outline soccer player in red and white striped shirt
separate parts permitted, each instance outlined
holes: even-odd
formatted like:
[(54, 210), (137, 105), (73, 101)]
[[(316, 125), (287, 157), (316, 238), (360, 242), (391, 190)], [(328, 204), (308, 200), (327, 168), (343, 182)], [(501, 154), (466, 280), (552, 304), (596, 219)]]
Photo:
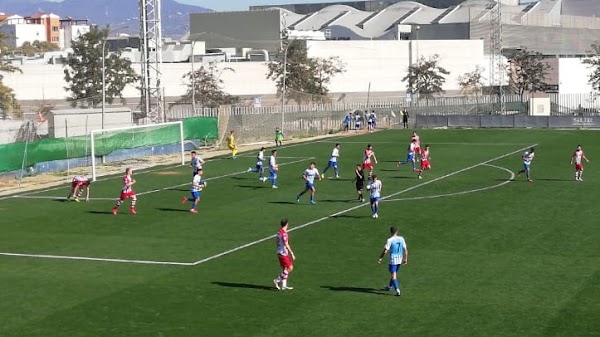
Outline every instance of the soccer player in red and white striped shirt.
[(135, 210), (137, 200), (136, 193), (132, 190), (132, 185), (136, 183), (136, 180), (132, 178), (132, 168), (127, 168), (125, 172), (125, 176), (123, 176), (123, 187), (119, 198), (116, 202), (114, 208), (113, 206), (112, 213), (117, 216), (118, 211), (118, 207), (122, 204), (125, 199), (131, 198), (130, 214), (137, 214), (136, 209)]
[(422, 174), (425, 170), (429, 170), (431, 169), (430, 160), (430, 149), (429, 145), (425, 145), (425, 148), (421, 151), (421, 155), (420, 170), (418, 170), (418, 178), (422, 180)]
[(281, 228), (276, 234), (277, 244), (277, 253), (279, 262), (282, 269), (282, 273), (273, 280), (275, 287), (279, 290), (291, 290), (294, 288), (287, 285), (287, 282), (289, 275), (293, 270), (293, 261), (295, 260), (295, 256), (289, 244), (289, 240), (288, 233), (287, 229), (289, 224), (287, 219), (282, 219), (280, 224)]
[(575, 164), (575, 180), (578, 181), (582, 181), (582, 174), (584, 169), (583, 166), (582, 159), (586, 160), (589, 164), (589, 161), (585, 155), (585, 154), (582, 149), (581, 145), (578, 145), (575, 151), (572, 156), (571, 160), (571, 164), (572, 166), (574, 162)]

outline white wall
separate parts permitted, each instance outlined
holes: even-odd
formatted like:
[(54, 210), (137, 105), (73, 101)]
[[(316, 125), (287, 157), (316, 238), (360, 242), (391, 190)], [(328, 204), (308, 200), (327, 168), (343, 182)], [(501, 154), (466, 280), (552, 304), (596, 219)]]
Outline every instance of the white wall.
[(406, 83), (401, 80), (406, 76), (408, 66), (418, 58), (422, 56), (428, 58), (436, 54), (439, 55), (439, 65), (450, 72), (444, 90), (459, 90), (457, 77), (474, 70), (477, 64), (484, 67), (483, 40), (430, 40), (412, 41), (393, 41), (308, 41), (308, 51), (310, 57), (339, 57), (343, 63), (346, 71), (332, 79), (329, 91), (338, 93), (351, 92), (367, 92), (370, 83), (372, 92), (397, 92), (406, 90)]
[(593, 91), (592, 87), (588, 84), (588, 77), (591, 71), (586, 65), (582, 63), (582, 59), (576, 58), (561, 58), (559, 61), (559, 94), (576, 94), (589, 93)]
[(44, 25), (32, 24), (20, 24), (15, 26), (15, 31), (16, 29), (15, 35), (17, 38), (17, 47), (21, 47), (23, 43), (27, 41), (31, 43), (37, 40), (41, 42), (47, 41), (46, 31), (46, 27)]

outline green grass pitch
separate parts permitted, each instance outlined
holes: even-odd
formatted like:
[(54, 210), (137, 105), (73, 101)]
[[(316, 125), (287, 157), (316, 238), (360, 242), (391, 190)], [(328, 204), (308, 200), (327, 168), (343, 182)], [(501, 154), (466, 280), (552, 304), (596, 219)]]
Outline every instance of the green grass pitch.
[[(133, 172), (139, 196), (138, 215), (129, 215), (127, 200), (116, 217), (110, 211), (120, 189), (120, 176), (106, 177), (92, 185), (90, 203), (65, 202), (68, 185), (0, 199), (0, 337), (64, 336), (383, 336), (387, 335), (456, 337), (475, 336), (598, 336), (600, 329), (600, 132), (579, 130), (420, 130), (423, 144), (431, 144), (432, 169), (421, 181), (406, 167), (396, 168), (395, 162), (404, 158), (411, 130), (393, 130), (285, 146), (279, 149), (279, 190), (258, 180), (257, 174), (244, 171), (255, 163), (255, 152), (243, 153), (238, 159), (216, 158), (205, 164), (205, 178), (209, 179), (196, 215), (190, 214), (180, 198), (189, 194), (191, 168), (176, 166)], [(384, 185), (379, 219), (371, 219), (369, 206), (356, 201), (352, 172), (368, 142), (372, 144), (379, 160), (376, 170)], [(409, 264), (399, 272), (403, 295), (399, 298), (381, 290), (389, 280), (387, 266), (376, 263), (392, 225), (398, 226), (410, 250)], [(340, 178), (317, 181), (316, 205), (309, 204), (307, 195), (297, 204), (294, 196), (304, 188), (299, 176), (313, 159), (322, 170), (335, 143), (341, 143)], [(296, 288), (291, 291), (275, 291), (271, 280), (280, 272), (273, 237), (283, 216), (290, 219), (290, 242), (298, 257), (288, 283)], [(534, 143), (536, 148), (531, 184), (522, 177), (509, 180), (522, 165), (520, 154)], [(570, 157), (577, 144), (582, 144), (589, 160), (582, 182), (575, 182)]]

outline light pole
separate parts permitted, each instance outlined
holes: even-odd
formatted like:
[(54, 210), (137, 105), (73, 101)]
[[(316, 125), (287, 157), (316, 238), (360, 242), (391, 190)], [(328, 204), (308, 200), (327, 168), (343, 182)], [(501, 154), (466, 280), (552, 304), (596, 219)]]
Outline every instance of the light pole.
[(125, 29), (129, 26), (123, 26), (112, 30), (107, 33), (107, 37), (103, 39), (102, 46), (102, 92), (101, 117), (102, 115), (101, 122), (101, 128), (104, 129), (105, 125), (105, 116), (106, 94), (106, 76), (105, 57), (106, 59), (105, 51), (106, 43), (110, 34), (120, 29)]
[(288, 41), (288, 42), (284, 50), (283, 69), (282, 88), (281, 109), (281, 130), (283, 133), (284, 125), (284, 114), (285, 104), (286, 86), (287, 64), (287, 56), (288, 50), (293, 41)]
[(192, 94), (191, 92), (192, 98), (192, 103), (193, 115), (195, 116), (196, 109), (195, 90), (196, 90), (195, 85), (195, 51), (195, 44), (198, 40), (192, 40), (191, 63), (191, 72), (192, 90)]

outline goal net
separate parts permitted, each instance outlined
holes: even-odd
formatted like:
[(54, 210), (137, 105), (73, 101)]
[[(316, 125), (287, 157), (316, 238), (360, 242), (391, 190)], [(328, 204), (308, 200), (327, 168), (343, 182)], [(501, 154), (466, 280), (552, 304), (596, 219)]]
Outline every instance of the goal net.
[(142, 168), (149, 167), (162, 163), (173, 162), (173, 157), (183, 165), (185, 160), (184, 145), (184, 130), (182, 121), (166, 123), (91, 131), (90, 136), (92, 171), (92, 180), (96, 180), (99, 174), (113, 173), (126, 167)]

